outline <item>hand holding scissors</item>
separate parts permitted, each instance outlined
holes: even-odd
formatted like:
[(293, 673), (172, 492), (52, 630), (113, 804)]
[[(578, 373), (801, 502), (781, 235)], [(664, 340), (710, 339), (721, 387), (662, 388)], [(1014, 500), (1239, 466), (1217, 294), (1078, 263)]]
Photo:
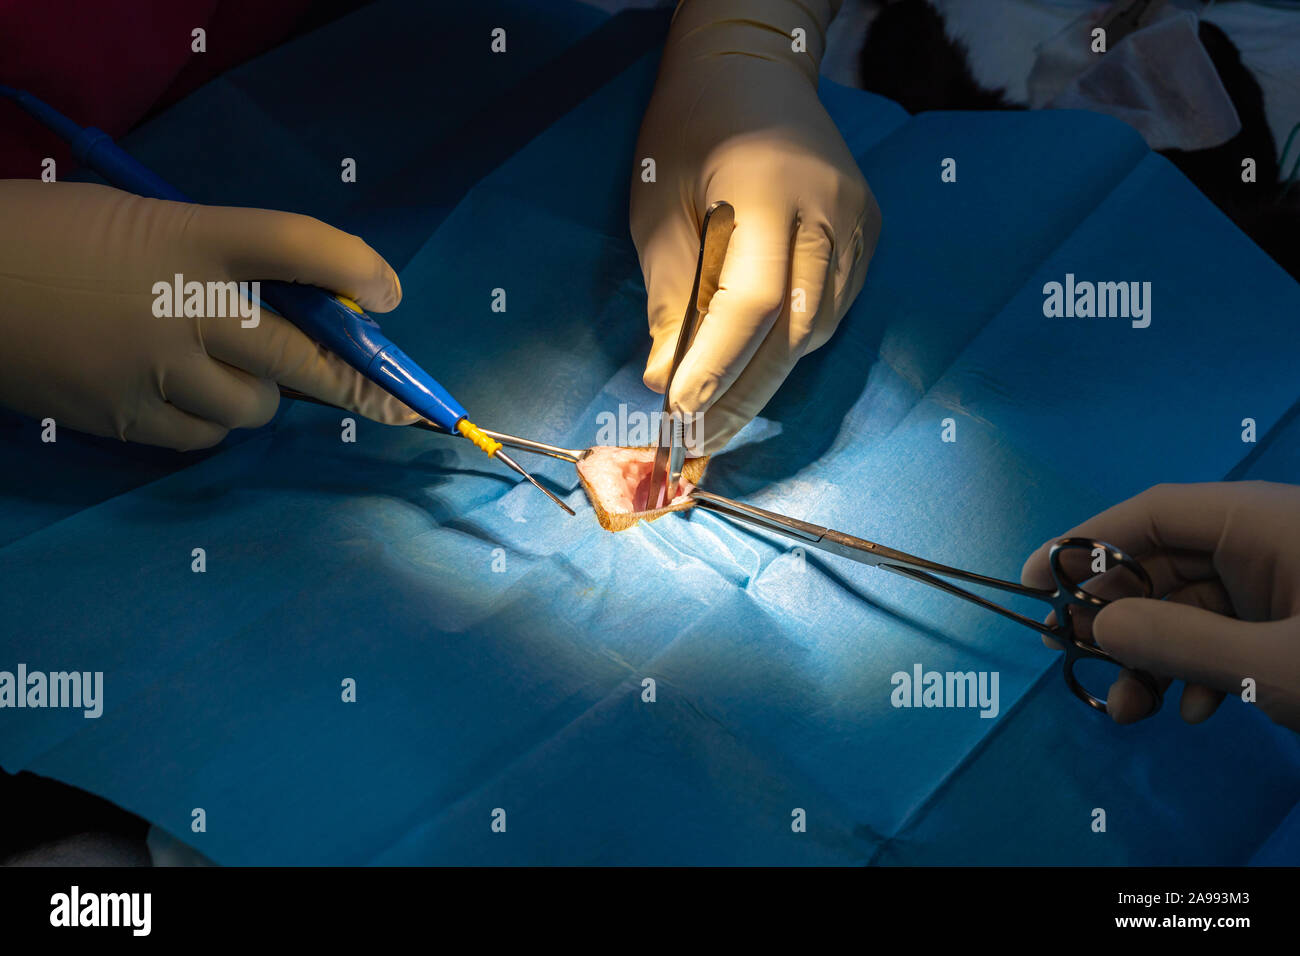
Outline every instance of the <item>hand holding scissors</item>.
[[(1153, 586), (1145, 568), (1121, 549), (1091, 538), (1073, 537), (1060, 539), (1051, 546), (1048, 558), (1053, 588), (1032, 587), (947, 566), (844, 533), (768, 511), (697, 489), (691, 494), (698, 505), (736, 520), (782, 533), (810, 546), (920, 581), (999, 614), (1055, 640), (1064, 650), (1063, 677), (1074, 695), (1100, 712), (1107, 712), (1107, 690), (1122, 672), (1131, 675), (1147, 690), (1153, 703), (1152, 712), (1159, 709), (1162, 699), (1161, 685), (1145, 671), (1131, 670), (1080, 631), (1077, 609), (1098, 611), (1111, 602), (1087, 590), (1063, 565), (1067, 555), (1080, 551), (1102, 565), (1099, 574), (1123, 569), (1139, 589), (1133, 596), (1150, 597)], [(1052, 608), (1051, 623), (1035, 620), (956, 585), (949, 578), (1043, 601)]]

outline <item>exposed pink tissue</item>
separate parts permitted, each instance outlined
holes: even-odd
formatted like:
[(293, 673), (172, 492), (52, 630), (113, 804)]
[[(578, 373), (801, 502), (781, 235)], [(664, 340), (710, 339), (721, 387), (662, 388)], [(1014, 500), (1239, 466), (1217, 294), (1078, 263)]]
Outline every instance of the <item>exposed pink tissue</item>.
[[(577, 464), (577, 469), (609, 513), (627, 514), (635, 511), (635, 503), (646, 490), (653, 470), (654, 449), (597, 446)], [(674, 505), (686, 501), (695, 485), (682, 480), (677, 495), (669, 504)]]

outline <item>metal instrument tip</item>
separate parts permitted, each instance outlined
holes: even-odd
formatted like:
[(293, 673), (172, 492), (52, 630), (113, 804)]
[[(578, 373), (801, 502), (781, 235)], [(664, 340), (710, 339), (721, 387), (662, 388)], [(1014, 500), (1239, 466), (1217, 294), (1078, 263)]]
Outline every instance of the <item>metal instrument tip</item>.
[(499, 448), (493, 453), (500, 461), (523, 477), (571, 516), (577, 514), (569, 506), (554, 494), (539, 483), (536, 479)]

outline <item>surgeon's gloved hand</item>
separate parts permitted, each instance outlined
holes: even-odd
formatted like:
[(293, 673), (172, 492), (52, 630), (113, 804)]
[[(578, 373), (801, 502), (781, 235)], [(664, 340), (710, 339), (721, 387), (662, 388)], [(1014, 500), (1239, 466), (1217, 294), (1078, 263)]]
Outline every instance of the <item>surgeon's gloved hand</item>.
[[(1300, 731), (1300, 487), (1260, 481), (1155, 486), (1065, 533), (1103, 540), (1125, 550), (1149, 571), (1154, 599), (1122, 598), (1108, 574), (1087, 587), (1101, 598), (1120, 598), (1101, 610), (1091, 623), (1091, 635), (1100, 646), (1128, 666), (1185, 681), (1180, 713), (1189, 724), (1208, 719), (1226, 694), (1242, 695), (1244, 679), (1254, 680), (1257, 705), (1276, 722)], [(1150, 693), (1126, 673), (1113, 685), (1108, 700), (1110, 714), (1120, 724), (1138, 720), (1151, 711)], [(1025, 564), (1021, 580), (1032, 587), (1052, 587), (1047, 555), (1050, 542), (1038, 549)]]
[(267, 210), (205, 206), (146, 199), (100, 185), (0, 180), (0, 404), (84, 432), (184, 450), (213, 446), (232, 428), (264, 425), (277, 411), (279, 383), (386, 423), (409, 424), (418, 416), (277, 315), (263, 308), (255, 327), (243, 327), (241, 317), (159, 317), (154, 314), (155, 283), (173, 284), (175, 275), (201, 283), (279, 279), (314, 284), (351, 297), (368, 309), (384, 313), (399, 304), (400, 288), (395, 272), (363, 241), (306, 216)]
[[(693, 453), (715, 453), (767, 403), (801, 356), (827, 342), (860, 289), (882, 224), (878, 206), (846, 145), (816, 95), (817, 76), (827, 29), (839, 0), (687, 0), (677, 9), (654, 92), (641, 128), (631, 190), (630, 224), (647, 285), (652, 349), (643, 380), (660, 393), (666, 388), (677, 337), (692, 289), (703, 212), (717, 199), (734, 205), (736, 222), (718, 289), (672, 384), (671, 405), (677, 412), (703, 412), (704, 447)], [(645, 159), (654, 159), (655, 182), (643, 181)], [(795, 52), (794, 30), (801, 29), (807, 52)]]

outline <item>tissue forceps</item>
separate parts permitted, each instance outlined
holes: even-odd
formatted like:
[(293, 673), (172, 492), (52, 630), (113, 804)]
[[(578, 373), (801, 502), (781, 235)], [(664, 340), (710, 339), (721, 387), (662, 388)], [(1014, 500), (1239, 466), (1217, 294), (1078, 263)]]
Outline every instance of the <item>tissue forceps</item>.
[[(497, 447), (490, 453), (496, 458), (523, 477), (572, 517), (576, 514), (573, 509), (552, 492), (539, 483), (531, 474)], [(531, 446), (536, 444), (524, 439), (519, 439), (475, 427), (478, 432), (501, 445), (509, 445), (530, 450), (539, 450)], [(281, 395), (297, 401), (302, 401), (327, 407), (338, 408), (334, 405), (293, 389), (281, 386), (279, 390)], [(412, 425), (439, 434), (450, 435), (461, 433), (450, 431), (427, 419), (419, 419)], [(508, 437), (511, 441), (502, 441)]]
[[(1122, 567), (1140, 583), (1142, 597), (1151, 597), (1152, 583), (1146, 569), (1123, 550), (1101, 541), (1077, 536), (1056, 540), (1049, 553), (1049, 565), (1055, 585), (1054, 589), (1040, 589), (947, 566), (828, 528), (758, 508), (696, 488), (690, 495), (699, 506), (739, 521), (781, 533), (803, 544), (925, 583), (991, 611), (1054, 639), (1064, 647), (1063, 677), (1074, 696), (1098, 711), (1107, 712), (1106, 697), (1093, 694), (1074, 672), (1079, 661), (1102, 663), (1112, 678), (1127, 669), (1152, 695), (1154, 713), (1162, 704), (1162, 690), (1156, 680), (1146, 672), (1129, 669), (1096, 644), (1080, 637), (1075, 630), (1071, 608), (1100, 609), (1111, 602), (1087, 591), (1063, 566), (1063, 557), (1070, 552), (1083, 552), (1095, 557), (1100, 549), (1106, 571)], [(1055, 625), (1043, 623), (958, 586), (946, 577), (1046, 602), (1055, 613)], [(1089, 683), (1097, 690), (1096, 674), (1090, 674)]]
[[(575, 464), (590, 455), (592, 449), (569, 449), (540, 442), (489, 429), (480, 429), (483, 434), (507, 447), (533, 452)], [(282, 396), (295, 400), (345, 411), (341, 407), (287, 387), (281, 386), (279, 390)], [(442, 435), (452, 435), (456, 434), (426, 419), (419, 419), (409, 426)], [(543, 492), (552, 498), (556, 497), (544, 488)], [(530, 476), (526, 475), (534, 484), (538, 483)]]
[(636, 511), (646, 511), (663, 507), (674, 497), (679, 484), (686, 451), (683, 441), (683, 424), (681, 417), (672, 413), (670, 396), (676, 372), (691, 344), (698, 326), (720, 284), (724, 261), (735, 222), (734, 206), (720, 199), (709, 206), (702, 220), (700, 242), (692, 290), (678, 335), (663, 400), (658, 441), (649, 481), (645, 492), (636, 503)]

